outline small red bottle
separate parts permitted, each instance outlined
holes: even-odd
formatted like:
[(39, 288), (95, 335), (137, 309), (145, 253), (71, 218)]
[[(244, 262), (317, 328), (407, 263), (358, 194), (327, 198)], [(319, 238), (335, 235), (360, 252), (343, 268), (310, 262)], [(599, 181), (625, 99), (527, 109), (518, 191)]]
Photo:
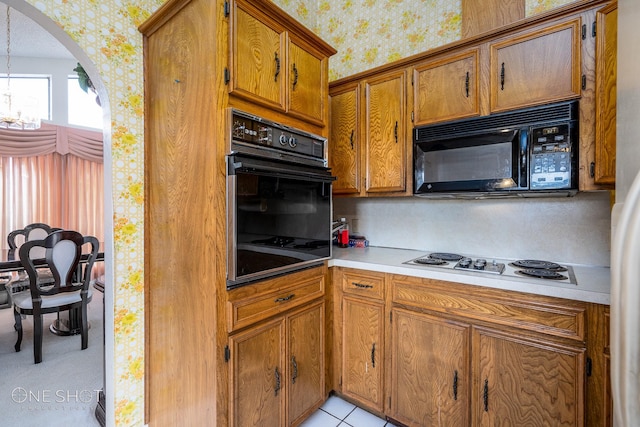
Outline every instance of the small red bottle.
[(342, 221), (344, 225), (343, 226), (340, 230), (338, 234), (338, 246), (342, 248), (346, 248), (349, 247), (349, 233), (348, 224), (344, 218), (343, 217)]

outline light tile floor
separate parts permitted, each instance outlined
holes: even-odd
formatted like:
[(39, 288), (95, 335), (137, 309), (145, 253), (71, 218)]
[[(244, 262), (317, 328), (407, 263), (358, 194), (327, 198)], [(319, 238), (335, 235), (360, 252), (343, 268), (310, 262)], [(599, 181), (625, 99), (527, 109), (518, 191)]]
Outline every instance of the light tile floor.
[(326, 402), (314, 413), (306, 420), (299, 427), (394, 427), (394, 425), (336, 396), (330, 396)]

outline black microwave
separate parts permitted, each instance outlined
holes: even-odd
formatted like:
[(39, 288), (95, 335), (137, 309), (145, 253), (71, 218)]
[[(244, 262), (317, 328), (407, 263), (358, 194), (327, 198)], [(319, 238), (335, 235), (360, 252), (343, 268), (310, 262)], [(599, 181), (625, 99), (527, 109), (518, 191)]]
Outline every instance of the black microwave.
[(414, 195), (421, 196), (452, 197), (530, 196), (569, 196), (577, 194), (578, 184), (578, 101), (571, 101), (452, 122), (414, 128), (413, 155), (414, 177)]

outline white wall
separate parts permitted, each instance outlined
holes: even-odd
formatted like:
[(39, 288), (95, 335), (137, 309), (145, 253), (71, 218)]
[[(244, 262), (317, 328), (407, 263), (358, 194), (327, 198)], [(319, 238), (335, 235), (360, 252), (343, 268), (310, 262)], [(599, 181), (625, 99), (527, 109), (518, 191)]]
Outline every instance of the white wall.
[[(60, 125), (68, 125), (67, 80), (69, 75), (75, 75), (74, 69), (78, 62), (74, 59), (69, 60), (55, 59), (48, 59), (20, 57), (15, 57), (11, 55), (11, 74), (42, 74), (51, 76), (52, 102), (52, 123)], [(6, 74), (6, 67), (0, 66), (0, 73)], [(0, 59), (4, 65), (6, 62), (6, 56), (1, 56)]]
[(413, 197), (403, 198), (372, 198), (368, 199), (334, 198), (334, 218), (357, 218), (354, 228), (368, 238), (373, 246), (395, 247), (431, 251), (460, 253), (487, 257), (514, 259), (522, 258), (547, 260), (556, 262), (602, 266), (610, 266), (610, 200), (608, 192), (580, 193), (572, 198), (456, 200), (436, 200)]

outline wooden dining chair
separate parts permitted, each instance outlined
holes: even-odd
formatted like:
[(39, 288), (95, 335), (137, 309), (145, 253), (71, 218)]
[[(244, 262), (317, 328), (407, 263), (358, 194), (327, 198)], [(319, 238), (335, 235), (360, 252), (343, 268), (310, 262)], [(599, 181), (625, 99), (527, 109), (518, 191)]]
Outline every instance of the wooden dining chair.
[[(22, 328), (22, 315), (33, 315), (34, 335), (34, 359), (36, 364), (42, 361), (43, 318), (44, 314), (80, 308), (81, 318), (81, 349), (87, 349), (88, 342), (87, 304), (91, 301), (92, 293), (90, 286), (92, 268), (98, 254), (99, 242), (94, 236), (84, 236), (76, 231), (60, 230), (52, 233), (42, 240), (31, 240), (24, 243), (19, 250), (20, 260), (29, 277), (29, 290), (13, 294), (14, 316), (18, 337), (15, 346), (16, 353), (20, 351), (23, 333)], [(39, 280), (40, 266), (34, 264), (34, 259), (42, 258), (37, 250), (42, 248), (45, 252), (44, 257), (53, 277), (53, 282), (44, 283)], [(90, 245), (90, 255), (83, 269), (79, 271), (82, 247), (86, 244)]]

